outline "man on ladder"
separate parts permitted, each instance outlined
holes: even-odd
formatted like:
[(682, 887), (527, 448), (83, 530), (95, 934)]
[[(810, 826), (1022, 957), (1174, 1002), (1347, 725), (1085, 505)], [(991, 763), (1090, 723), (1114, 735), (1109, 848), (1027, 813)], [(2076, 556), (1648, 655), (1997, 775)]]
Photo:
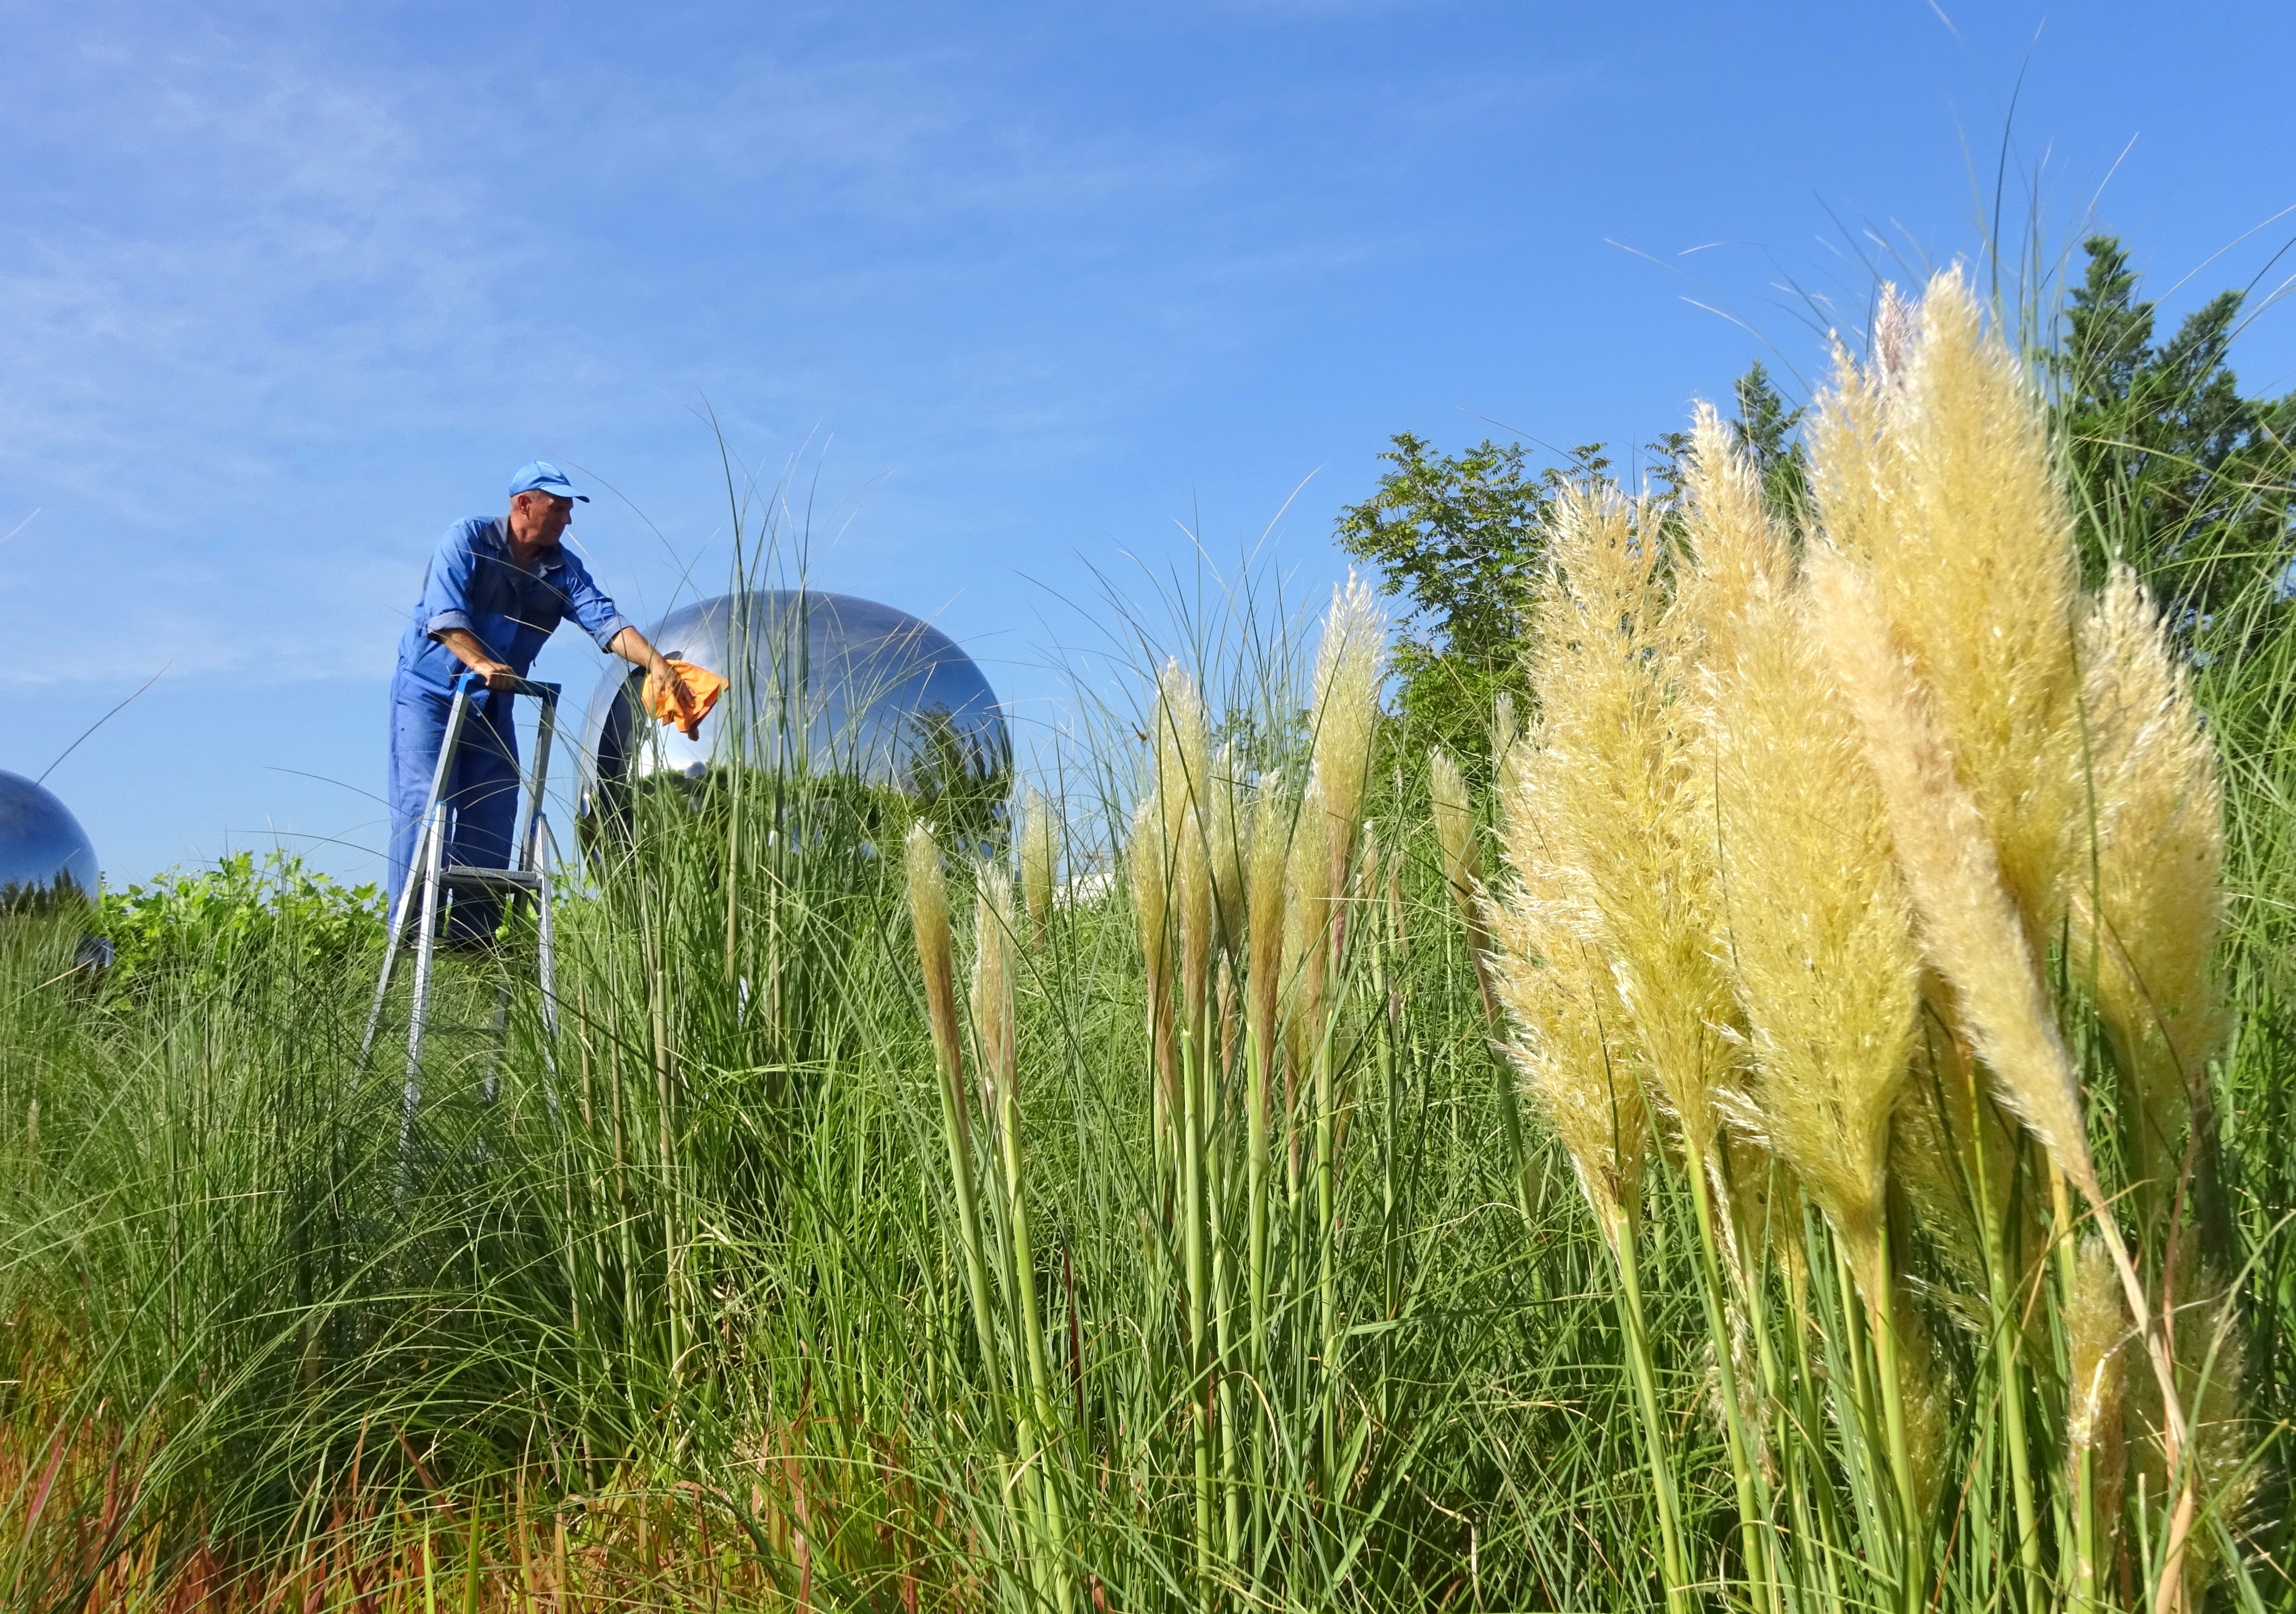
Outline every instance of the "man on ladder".
[[(452, 819), (440, 861), (447, 866), (502, 869), (509, 865), (521, 777), (512, 702), (536, 656), (562, 619), (572, 617), (603, 649), (652, 672), (655, 687), (668, 692), (688, 736), (698, 731), (697, 705), (680, 674), (597, 588), (579, 558), (560, 546), (576, 501), (587, 502), (553, 463), (537, 460), (512, 474), (506, 515), (459, 520), (441, 537), (400, 647), (391, 689), (390, 912), (398, 914), (447, 728), (457, 681), (467, 673), (485, 680), (486, 692), (474, 699), (439, 796)], [(457, 890), (447, 924), (447, 945), (478, 951), (492, 946), (500, 900), (493, 891)]]

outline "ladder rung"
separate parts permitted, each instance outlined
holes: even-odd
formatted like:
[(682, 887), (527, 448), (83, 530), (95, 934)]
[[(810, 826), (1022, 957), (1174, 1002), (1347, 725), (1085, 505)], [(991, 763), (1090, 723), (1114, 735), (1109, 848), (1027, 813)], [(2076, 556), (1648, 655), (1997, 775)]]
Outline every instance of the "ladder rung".
[(441, 883), (449, 886), (463, 886), (529, 891), (539, 891), (542, 877), (536, 872), (488, 868), (468, 865), (449, 865), (440, 871)]

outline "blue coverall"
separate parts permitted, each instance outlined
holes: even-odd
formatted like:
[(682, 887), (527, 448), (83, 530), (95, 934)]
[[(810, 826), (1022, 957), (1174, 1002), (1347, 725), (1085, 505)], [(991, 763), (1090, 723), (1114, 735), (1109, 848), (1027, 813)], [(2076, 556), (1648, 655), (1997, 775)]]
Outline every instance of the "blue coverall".
[[(474, 518), (454, 524), (440, 539), (400, 646), (391, 688), (389, 892), (394, 914), (404, 889), (463, 662), (433, 635), (452, 628), (465, 629), (522, 678), (560, 620), (571, 616), (603, 650), (630, 624), (594, 584), (578, 557), (561, 545), (542, 553), (530, 571), (514, 563), (502, 518)], [(512, 694), (489, 692), (478, 695), (444, 793), (451, 813), (444, 863), (505, 868), (511, 854), (519, 781)], [(491, 937), (498, 918), (498, 902), (485, 894), (457, 894), (448, 934), (479, 941)]]

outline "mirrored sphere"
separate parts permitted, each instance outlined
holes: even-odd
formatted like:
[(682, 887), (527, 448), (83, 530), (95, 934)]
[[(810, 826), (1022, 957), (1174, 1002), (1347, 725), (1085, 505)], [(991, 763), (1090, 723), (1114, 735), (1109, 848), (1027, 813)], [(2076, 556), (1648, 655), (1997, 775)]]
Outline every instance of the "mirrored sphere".
[(1004, 717), (992, 687), (972, 660), (940, 630), (897, 609), (851, 595), (812, 591), (761, 590), (719, 596), (673, 611), (648, 633), (663, 655), (709, 668), (731, 684), (695, 740), (655, 721), (640, 708), (644, 673), (636, 668), (611, 669), (593, 693), (585, 722), (581, 811), (586, 822), (598, 812), (602, 789), (667, 774), (695, 781), (737, 759), (753, 766), (816, 774), (838, 773), (912, 794), (931, 791), (957, 775), (987, 782), (1009, 773), (1012, 748)]
[(75, 817), (54, 794), (29, 778), (0, 769), (0, 912), (78, 899), (93, 900), (99, 891), (99, 867), (93, 844)]

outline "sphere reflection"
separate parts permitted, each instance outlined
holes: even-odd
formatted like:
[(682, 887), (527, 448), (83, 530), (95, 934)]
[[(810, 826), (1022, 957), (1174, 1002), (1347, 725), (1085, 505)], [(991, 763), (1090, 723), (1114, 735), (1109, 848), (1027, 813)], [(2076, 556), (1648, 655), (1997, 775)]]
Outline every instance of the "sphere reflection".
[(46, 908), (68, 903), (93, 903), (99, 890), (99, 869), (94, 846), (77, 820), (54, 794), (31, 779), (0, 769), (0, 912)]
[(1000, 797), (1012, 762), (1009, 733), (993, 689), (972, 660), (940, 630), (899, 610), (851, 595), (810, 591), (758, 590), (719, 596), (670, 612), (648, 635), (665, 656), (707, 668), (731, 685), (694, 740), (654, 721), (642, 708), (643, 669), (611, 670), (594, 690), (585, 721), (584, 777), (579, 804), (585, 835), (594, 835), (614, 809), (617, 791), (664, 774), (695, 782), (732, 764), (808, 775), (841, 774), (912, 797), (933, 798), (953, 788)]

